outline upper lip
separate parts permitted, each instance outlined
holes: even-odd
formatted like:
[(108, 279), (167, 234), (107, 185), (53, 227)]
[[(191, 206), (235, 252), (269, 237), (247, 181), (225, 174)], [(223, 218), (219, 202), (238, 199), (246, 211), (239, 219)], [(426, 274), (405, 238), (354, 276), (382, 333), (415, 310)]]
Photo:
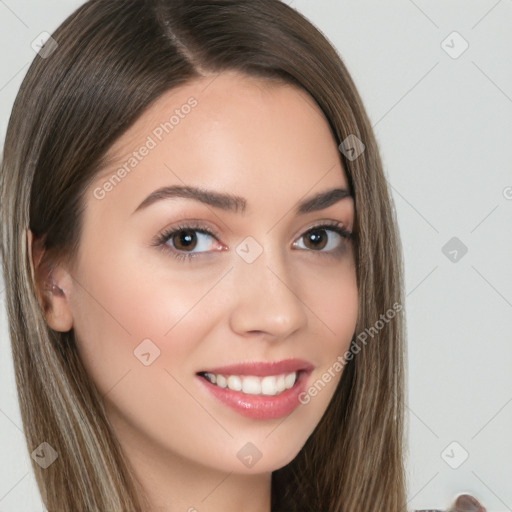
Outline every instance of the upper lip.
[(301, 371), (309, 372), (315, 367), (307, 361), (295, 358), (272, 362), (250, 362), (234, 364), (220, 367), (211, 368), (198, 373), (208, 372), (207, 373), (226, 375), (240, 375), (263, 376), (277, 375)]

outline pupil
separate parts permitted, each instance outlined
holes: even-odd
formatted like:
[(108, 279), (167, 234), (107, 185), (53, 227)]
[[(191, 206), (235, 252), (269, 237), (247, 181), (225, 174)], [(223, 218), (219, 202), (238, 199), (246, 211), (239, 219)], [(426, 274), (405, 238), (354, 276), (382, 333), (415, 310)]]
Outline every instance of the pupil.
[(178, 246), (182, 246), (184, 248), (191, 248), (190, 245), (194, 246), (195, 244), (194, 237), (195, 239), (194, 232), (190, 230), (186, 231), (184, 230), (182, 231), (181, 231), (178, 237), (179, 241)]
[[(324, 236), (323, 233), (323, 229), (322, 231), (311, 232), (308, 237), (309, 240), (313, 242), (313, 245), (319, 241), (321, 241), (322, 237)], [(325, 242), (324, 244), (319, 248), (323, 248), (325, 246)], [(318, 248), (318, 245), (316, 245), (316, 248)], [(322, 234), (320, 234), (318, 233), (322, 233)]]

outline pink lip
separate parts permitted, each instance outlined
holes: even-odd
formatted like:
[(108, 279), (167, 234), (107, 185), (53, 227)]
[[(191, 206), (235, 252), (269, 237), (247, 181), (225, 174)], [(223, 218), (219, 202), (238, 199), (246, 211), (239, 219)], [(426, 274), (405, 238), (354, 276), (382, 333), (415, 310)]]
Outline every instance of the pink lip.
[(298, 372), (297, 378), (293, 387), (277, 395), (254, 395), (246, 394), (240, 391), (235, 391), (215, 385), (199, 374), (195, 375), (203, 387), (217, 399), (243, 416), (255, 419), (273, 419), (283, 417), (290, 414), (300, 405), (299, 396), (305, 389), (310, 374), (314, 366), (304, 360), (290, 359), (273, 363), (253, 363), (239, 364), (209, 369), (208, 373), (220, 374), (225, 376), (230, 375), (250, 375), (262, 377), (270, 375), (277, 375), (285, 373)]
[(220, 367), (211, 368), (207, 370), (202, 370), (205, 372), (224, 375), (248, 375), (262, 377), (272, 375), (279, 375), (285, 373), (297, 372), (301, 370), (308, 372), (312, 371), (315, 366), (304, 360), (294, 358), (275, 362), (257, 362), (236, 364)]

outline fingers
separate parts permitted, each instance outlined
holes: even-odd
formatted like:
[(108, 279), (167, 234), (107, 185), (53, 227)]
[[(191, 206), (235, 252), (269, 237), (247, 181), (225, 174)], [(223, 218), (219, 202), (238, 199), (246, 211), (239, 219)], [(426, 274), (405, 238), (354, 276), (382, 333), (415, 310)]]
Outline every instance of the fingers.
[(477, 499), (470, 495), (466, 494), (461, 494), (463, 495), (458, 496), (456, 500), (453, 508), (453, 512), (486, 512), (486, 509), (481, 505)]

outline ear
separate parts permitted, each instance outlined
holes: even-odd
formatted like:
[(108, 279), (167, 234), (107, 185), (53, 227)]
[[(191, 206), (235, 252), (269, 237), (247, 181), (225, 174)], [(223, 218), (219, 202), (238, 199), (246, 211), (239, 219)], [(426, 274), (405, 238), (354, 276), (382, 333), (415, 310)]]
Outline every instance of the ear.
[(27, 239), (26, 239), (32, 277), (38, 296), (38, 300), (44, 310), (47, 323), (54, 331), (67, 332), (73, 327), (73, 318), (71, 306), (69, 300), (72, 284), (72, 280), (71, 276), (67, 270), (58, 264), (52, 268), (45, 259), (45, 250), (42, 238), (35, 238), (29, 228), (26, 232)]

